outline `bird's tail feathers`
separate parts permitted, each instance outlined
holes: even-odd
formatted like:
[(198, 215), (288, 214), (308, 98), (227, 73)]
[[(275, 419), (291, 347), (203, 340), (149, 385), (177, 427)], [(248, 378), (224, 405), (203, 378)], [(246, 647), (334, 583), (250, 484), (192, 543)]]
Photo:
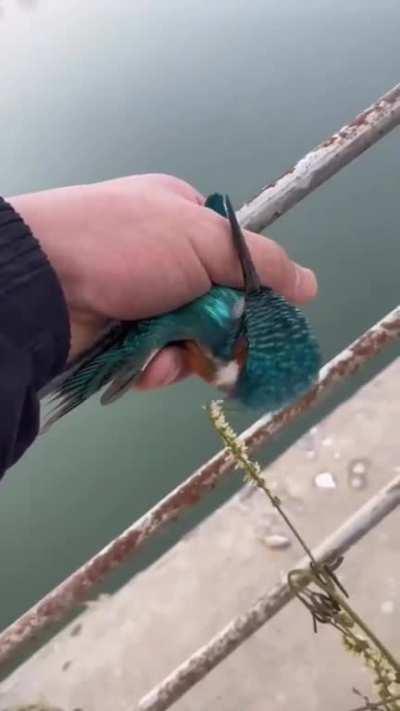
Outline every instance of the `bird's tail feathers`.
[(123, 344), (119, 347), (111, 349), (98, 355), (95, 359), (86, 363), (63, 382), (62, 386), (50, 400), (55, 407), (50, 411), (50, 415), (41, 428), (41, 434), (47, 432), (51, 425), (82, 403), (101, 388), (110, 383), (110, 387), (106, 390), (101, 399), (102, 404), (107, 404), (117, 399), (126, 392), (155, 354), (144, 353), (139, 351), (132, 358), (132, 347)]

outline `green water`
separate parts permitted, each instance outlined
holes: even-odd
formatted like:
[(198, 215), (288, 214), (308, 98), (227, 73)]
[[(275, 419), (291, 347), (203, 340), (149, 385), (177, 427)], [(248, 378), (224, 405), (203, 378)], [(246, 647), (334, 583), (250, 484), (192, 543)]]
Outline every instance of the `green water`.
[[(400, 3), (396, 0), (320, 0), (242, 1), (176, 0), (153, 2), (142, 0), (50, 1), (2, 0), (0, 24), (0, 192), (4, 195), (66, 184), (88, 182), (135, 172), (158, 171), (173, 173), (193, 182), (205, 193), (218, 189), (228, 192), (238, 206), (302, 155), (399, 80), (399, 43)], [(0, 628), (5, 626), (185, 477), (189, 472), (216, 451), (218, 444), (200, 407), (211, 395), (206, 385), (192, 381), (158, 393), (130, 396), (111, 408), (101, 409), (94, 399), (38, 441), (0, 486), (0, 560), (1, 582)], [(398, 302), (400, 249), (399, 239), (400, 140), (396, 131), (268, 230), (299, 261), (312, 266), (320, 277), (320, 298), (308, 310), (327, 359)], [(116, 584), (146, 562), (177, 534), (176, 527), (113, 580)], [(230, 492), (238, 477), (183, 521), (186, 527)], [(250, 419), (240, 416), (235, 422), (242, 427)]]

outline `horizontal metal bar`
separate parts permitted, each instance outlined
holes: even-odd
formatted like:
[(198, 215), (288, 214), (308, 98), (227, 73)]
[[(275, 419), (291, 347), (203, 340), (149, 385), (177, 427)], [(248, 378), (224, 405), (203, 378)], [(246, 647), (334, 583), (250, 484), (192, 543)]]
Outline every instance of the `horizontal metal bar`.
[[(165, 497), (96, 555), (77, 570), (3, 632), (0, 636), (0, 664), (4, 662), (26, 642), (52, 622), (62, 618), (71, 609), (89, 597), (92, 588), (139, 549), (144, 542), (184, 511), (198, 502), (200, 498), (213, 488), (222, 476), (233, 469), (232, 461), (224, 449), (196, 471), (184, 482)], [(273, 416), (269, 415), (263, 417), (242, 433), (240, 437), (251, 451), (266, 443), (304, 412), (314, 405), (335, 386), (352, 375), (366, 362), (379, 353), (389, 344), (400, 338), (400, 306), (367, 331), (351, 345), (333, 359), (321, 370), (318, 384), (295, 404)]]
[[(197, 503), (204, 494), (213, 488), (221, 476), (232, 469), (232, 464), (224, 452), (220, 452), (113, 541), (23, 615), (0, 635), (0, 664), (5, 661), (27, 641), (53, 621), (61, 618), (71, 609), (89, 596), (93, 587), (140, 548), (145, 541), (187, 508)], [(278, 218), (322, 182), (400, 123), (400, 84), (388, 92), (372, 106), (297, 163), (295, 167), (272, 185), (266, 187), (254, 200), (239, 211), (240, 223), (254, 230), (261, 229)], [(323, 369), (318, 387), (293, 406), (273, 417), (263, 417), (241, 435), (252, 449), (266, 442), (315, 402), (336, 383), (354, 373), (362, 364), (398, 337), (400, 330), (400, 311), (396, 309), (372, 329)], [(320, 159), (312, 158), (315, 153)]]
[[(202, 647), (178, 667), (160, 684), (141, 699), (136, 711), (164, 711), (174, 703), (262, 626), (275, 615), (293, 598), (293, 594), (286, 580), (259, 598), (257, 602), (244, 613), (235, 618), (217, 635), (207, 644)], [(317, 561), (321, 562), (340, 556), (372, 529), (387, 515), (400, 505), (400, 476), (397, 476), (353, 515), (338, 529), (312, 552)], [(307, 569), (310, 561), (306, 557), (294, 568), (299, 569)]]
[(296, 165), (277, 180), (264, 187), (258, 195), (240, 209), (237, 215), (242, 226), (257, 232), (269, 225), (375, 143), (400, 123), (400, 83), (389, 91), (349, 123), (299, 160)]

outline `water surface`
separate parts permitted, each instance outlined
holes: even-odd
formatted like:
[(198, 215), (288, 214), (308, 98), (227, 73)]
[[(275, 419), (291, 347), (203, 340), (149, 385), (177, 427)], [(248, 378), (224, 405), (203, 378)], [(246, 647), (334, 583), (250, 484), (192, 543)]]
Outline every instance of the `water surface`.
[[(18, 2), (3, 0), (0, 30), (1, 103), (0, 108), (0, 193), (4, 195), (61, 185), (94, 181), (131, 173), (154, 171), (173, 173), (194, 183), (205, 193), (227, 190), (237, 206), (295, 162), (299, 157), (399, 81), (398, 40), (400, 5), (397, 0), (335, 0), (286, 0), (220, 1), (195, 0), (159, 2), (118, 0)], [(0, 628), (6, 625), (156, 501), (219, 448), (201, 407), (212, 395), (207, 386), (193, 380), (165, 391), (128, 397), (111, 408), (102, 409), (94, 399), (37, 442), (26, 457), (9, 474), (0, 488), (0, 554), (1, 588)], [(314, 267), (320, 279), (320, 298), (307, 310), (321, 341), (326, 360), (399, 301), (399, 132), (395, 132), (268, 230), (299, 261)], [(175, 537), (175, 528), (160, 542), (152, 546), (120, 575), (129, 575)], [(183, 522), (185, 527), (219, 501), (216, 494)], [(241, 427), (251, 420), (243, 415), (234, 418)], [(219, 497), (228, 495), (234, 484), (228, 483)]]

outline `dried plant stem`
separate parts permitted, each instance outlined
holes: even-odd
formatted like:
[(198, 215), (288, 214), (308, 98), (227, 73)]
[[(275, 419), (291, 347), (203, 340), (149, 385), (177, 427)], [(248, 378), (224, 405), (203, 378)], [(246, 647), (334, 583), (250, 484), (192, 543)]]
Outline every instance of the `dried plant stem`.
[[(377, 702), (367, 702), (367, 705), (363, 705), (363, 706), (352, 709), (351, 711), (373, 711), (381, 709), (385, 709), (385, 705), (387, 709), (387, 705), (385, 701), (381, 701)], [(396, 695), (398, 696), (392, 697), (392, 701), (400, 701), (400, 695)]]
[(399, 682), (400, 680), (400, 663), (395, 658), (390, 651), (374, 633), (371, 629), (354, 610), (350, 606), (343, 596), (336, 591), (333, 593), (341, 608), (345, 610), (359, 628), (368, 636), (375, 646), (387, 660), (394, 670), (399, 676)]
[(247, 448), (228, 424), (222, 412), (221, 401), (213, 401), (207, 408), (208, 413), (212, 422), (225, 445), (232, 455), (236, 463), (236, 468), (241, 468), (244, 470), (246, 479), (256, 484), (266, 495), (274, 508), (276, 508), (295, 537), (314, 565), (318, 565), (310, 549), (290, 520), (282, 508), (280, 499), (270, 491), (262, 474), (259, 464), (249, 458)]
[[(317, 622), (329, 624), (340, 632), (346, 649), (362, 658), (367, 667), (373, 669), (375, 686), (381, 701), (372, 704), (365, 696), (366, 705), (360, 709), (386, 709), (386, 711), (400, 711), (399, 695), (400, 687), (400, 663), (349, 604), (347, 599), (348, 595), (334, 572), (342, 559), (322, 564), (317, 562), (307, 544), (290, 520), (282, 507), (280, 499), (271, 492), (262, 474), (260, 465), (249, 457), (247, 448), (228, 423), (223, 412), (220, 401), (214, 401), (207, 408), (209, 416), (213, 425), (235, 463), (236, 467), (244, 470), (246, 480), (251, 481), (261, 489), (278, 512), (310, 559), (310, 570), (291, 570), (288, 575), (288, 582), (295, 594), (311, 613), (315, 631), (317, 631)], [(315, 587), (319, 588), (322, 592), (315, 591)]]

